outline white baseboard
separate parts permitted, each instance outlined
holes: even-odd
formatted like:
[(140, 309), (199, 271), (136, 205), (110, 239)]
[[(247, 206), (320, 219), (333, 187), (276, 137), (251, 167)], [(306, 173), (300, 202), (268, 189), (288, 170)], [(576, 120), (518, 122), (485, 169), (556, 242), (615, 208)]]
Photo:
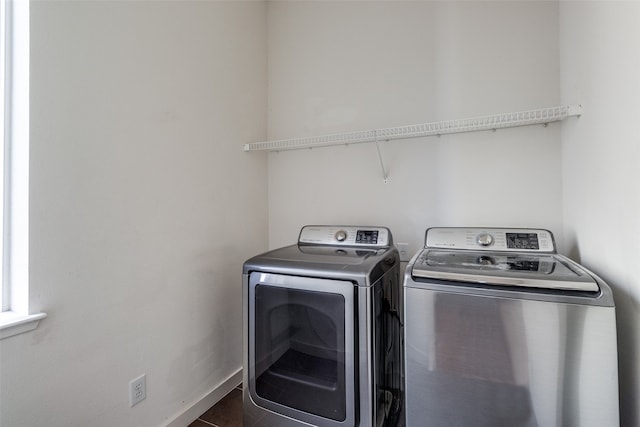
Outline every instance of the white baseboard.
[(192, 405), (166, 424), (166, 427), (186, 427), (194, 421), (211, 407), (225, 396), (242, 382), (242, 370), (241, 368), (230, 376), (219, 385), (206, 394)]

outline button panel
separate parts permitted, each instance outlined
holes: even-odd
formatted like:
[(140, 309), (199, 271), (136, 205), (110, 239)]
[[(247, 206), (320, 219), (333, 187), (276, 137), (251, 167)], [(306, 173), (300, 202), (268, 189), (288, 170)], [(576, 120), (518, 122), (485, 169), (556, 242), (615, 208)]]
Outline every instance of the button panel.
[(520, 229), (498, 228), (456, 228), (436, 227), (427, 230), (425, 241), (425, 248), (501, 251), (536, 252), (555, 253), (556, 251), (553, 235), (550, 231), (542, 229)]
[(391, 246), (391, 234), (388, 228), (382, 227), (350, 226), (306, 226), (302, 228), (298, 241), (301, 244), (327, 245), (350, 246), (361, 246), (381, 248)]

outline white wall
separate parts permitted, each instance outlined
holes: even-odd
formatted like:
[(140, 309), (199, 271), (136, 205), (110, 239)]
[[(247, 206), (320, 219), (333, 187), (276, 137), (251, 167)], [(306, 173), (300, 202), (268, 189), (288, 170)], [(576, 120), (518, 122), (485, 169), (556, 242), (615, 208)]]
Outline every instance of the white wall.
[[(266, 157), (242, 152), (242, 143), (266, 138), (266, 4), (262, 2), (64, 1), (36, 1), (32, 2), (31, 102), (31, 289), (34, 309), (49, 313), (36, 331), (2, 340), (1, 426), (159, 426), (182, 414), (241, 368), (241, 265), (244, 260), (267, 247)], [(147, 399), (133, 409), (128, 406), (128, 382), (143, 372), (147, 374)]]
[[(276, 139), (396, 126), (546, 107), (559, 104), (558, 4), (552, 2), (273, 2), (269, 3), (269, 138)], [(413, 253), (423, 245), (423, 233), (428, 226), (527, 226), (551, 228), (562, 241), (562, 198), (560, 159), (560, 128), (558, 124), (543, 126), (380, 143), (390, 180), (384, 184), (374, 143), (269, 154), (270, 246), (275, 247), (295, 241), (301, 225), (312, 223), (356, 223), (389, 225), (397, 242), (408, 242)]]
[(617, 307), (619, 352), (621, 419), (623, 426), (640, 426), (640, 271), (638, 267), (640, 256), (640, 133), (638, 123), (640, 112), (640, 2), (560, 2), (560, 40), (562, 101), (566, 103), (581, 102), (584, 106), (584, 116), (563, 127), (562, 140), (563, 150), (564, 218), (567, 243), (572, 256), (603, 277), (612, 286)]

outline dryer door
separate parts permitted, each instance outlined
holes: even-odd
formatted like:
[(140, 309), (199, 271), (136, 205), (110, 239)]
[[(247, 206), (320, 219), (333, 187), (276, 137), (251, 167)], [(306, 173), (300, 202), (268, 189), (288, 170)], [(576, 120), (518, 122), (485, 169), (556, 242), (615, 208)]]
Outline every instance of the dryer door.
[(256, 404), (284, 416), (319, 426), (351, 426), (355, 425), (354, 390), (355, 379), (354, 324), (354, 284), (347, 281), (292, 276), (255, 272), (250, 275), (249, 286), (249, 394)]

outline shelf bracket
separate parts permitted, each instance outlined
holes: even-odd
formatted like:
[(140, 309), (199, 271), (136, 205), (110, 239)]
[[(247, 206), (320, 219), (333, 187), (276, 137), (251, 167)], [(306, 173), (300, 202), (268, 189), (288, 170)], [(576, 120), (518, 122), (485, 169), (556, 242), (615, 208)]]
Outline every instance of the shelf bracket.
[[(379, 143), (379, 141), (376, 134), (375, 142), (378, 156), (383, 176), (384, 183), (387, 184), (388, 182), (388, 174), (385, 167)], [(377, 133), (375, 130), (372, 132)]]

